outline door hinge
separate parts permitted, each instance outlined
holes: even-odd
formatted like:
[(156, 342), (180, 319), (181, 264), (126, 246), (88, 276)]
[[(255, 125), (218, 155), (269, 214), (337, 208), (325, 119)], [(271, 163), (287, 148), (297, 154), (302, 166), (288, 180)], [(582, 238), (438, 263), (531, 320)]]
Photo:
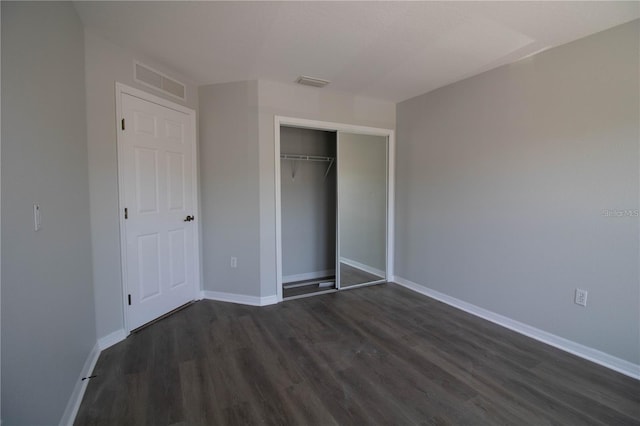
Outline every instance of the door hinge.
[(128, 219), (128, 208), (124, 208), (124, 218), (127, 219)]
[(125, 130), (125, 120), (123, 117), (121, 121), (121, 126), (122, 130)]
[(128, 305), (131, 305), (131, 296), (132, 295), (128, 294)]

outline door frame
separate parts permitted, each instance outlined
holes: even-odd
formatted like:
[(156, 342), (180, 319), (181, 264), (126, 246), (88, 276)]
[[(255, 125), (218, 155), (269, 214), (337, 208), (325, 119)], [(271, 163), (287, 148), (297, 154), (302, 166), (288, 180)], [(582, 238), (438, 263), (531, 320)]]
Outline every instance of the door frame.
[[(116, 135), (118, 182), (118, 216), (119, 220), (121, 268), (123, 317), (125, 331), (127, 335), (131, 332), (128, 316), (128, 302), (127, 297), (128, 291), (127, 270), (126, 233), (124, 210), (126, 202), (125, 198), (124, 159), (124, 139), (120, 122), (123, 118), (122, 107), (122, 97), (126, 94), (154, 104), (186, 114), (189, 118), (192, 137), (192, 170), (194, 212), (201, 218), (199, 201), (198, 158), (198, 153), (196, 127), (196, 111), (168, 100), (118, 82), (115, 85), (116, 105)], [(200, 221), (199, 218), (196, 222), (197, 227), (194, 233), (194, 255), (195, 281), (193, 297), (195, 301), (200, 298), (202, 285), (200, 261), (200, 245), (199, 241), (200, 229)]]
[[(394, 274), (394, 263), (393, 259), (394, 247), (394, 216), (395, 194), (395, 130), (389, 129), (372, 127), (290, 117), (275, 115), (274, 120), (274, 150), (275, 172), (275, 206), (276, 256), (276, 273), (277, 299), (279, 303), (283, 300), (282, 277), (282, 241), (281, 182), (280, 145), (280, 127), (285, 126), (316, 130), (343, 132), (377, 136), (386, 136), (388, 140), (387, 167), (387, 190), (386, 253), (386, 270), (385, 281), (391, 281)], [(339, 245), (339, 227), (336, 221), (337, 231), (336, 245)], [(336, 267), (339, 267), (339, 258), (336, 256)]]

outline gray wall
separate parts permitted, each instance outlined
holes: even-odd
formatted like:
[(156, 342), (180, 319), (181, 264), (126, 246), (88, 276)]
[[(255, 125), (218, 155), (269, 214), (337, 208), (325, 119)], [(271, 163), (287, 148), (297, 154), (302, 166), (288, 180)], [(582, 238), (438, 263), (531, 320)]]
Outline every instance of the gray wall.
[[(95, 289), (96, 323), (98, 337), (102, 337), (124, 328), (119, 227), (116, 129), (115, 82), (120, 82), (197, 110), (198, 100), (196, 86), (187, 79), (141, 55), (120, 47), (89, 31), (85, 31), (85, 58), (87, 90), (86, 100), (87, 106), (88, 153), (89, 163), (89, 181), (91, 200), (91, 223), (93, 258), (93, 277)], [(133, 64), (134, 58), (186, 84), (187, 90), (187, 102), (181, 102), (133, 81)]]
[[(406, 101), (398, 105), (396, 236), (396, 275), (473, 304), (634, 363), (640, 363), (639, 264), (639, 217), (604, 217), (603, 209), (639, 209), (639, 22), (635, 21)], [(586, 309), (572, 303), (576, 286), (590, 291)]]
[[(93, 289), (92, 284), (87, 151), (85, 119), (85, 95), (83, 29), (71, 3), (2, 3), (2, 261), (2, 411), (4, 425), (51, 425), (59, 422), (86, 360), (96, 341)], [(34, 202), (41, 204), (42, 228), (34, 233), (32, 207)]]
[(274, 118), (275, 115), (391, 129), (395, 129), (396, 104), (333, 91), (329, 88), (319, 89), (292, 84), (286, 84), (260, 80), (258, 84), (259, 100), (259, 191), (260, 231), (260, 295), (265, 296), (276, 295), (275, 212)]
[[(259, 297), (276, 296), (275, 214), (275, 175), (274, 118), (275, 114), (311, 119), (388, 128), (395, 128), (395, 104), (324, 90), (260, 80), (204, 86), (200, 88), (200, 158), (203, 228), (202, 237), (203, 241), (204, 289)], [(229, 265), (231, 255), (238, 258), (238, 269), (231, 269)]]
[[(329, 162), (297, 161), (283, 160), (281, 164), (282, 266), (283, 281), (288, 282), (287, 276), (312, 273), (326, 271), (335, 271), (336, 261), (336, 169), (333, 163), (325, 179)], [(281, 130), (280, 153), (336, 157), (336, 136), (335, 132), (287, 127), (282, 126)], [(295, 169), (295, 178), (291, 175)]]
[(387, 222), (386, 218), (387, 206), (387, 137), (355, 134), (341, 132), (339, 136), (338, 159), (340, 234), (340, 260), (354, 261), (380, 271), (385, 271), (386, 237)]
[[(258, 201), (257, 96), (257, 81), (202, 86), (199, 90), (200, 108), (200, 175), (202, 215), (203, 275), (203, 286), (205, 290), (254, 296), (258, 296), (259, 268), (259, 212), (257, 206)], [(237, 268), (230, 268), (230, 257), (237, 257)]]

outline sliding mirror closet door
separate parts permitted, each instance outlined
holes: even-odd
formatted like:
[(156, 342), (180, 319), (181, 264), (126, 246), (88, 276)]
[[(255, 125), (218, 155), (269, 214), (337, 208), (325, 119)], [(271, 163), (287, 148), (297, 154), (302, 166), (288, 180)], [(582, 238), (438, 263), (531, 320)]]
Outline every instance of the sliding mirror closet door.
[(387, 233), (388, 138), (384, 136), (377, 136), (339, 132), (337, 154), (338, 176), (338, 237), (339, 267), (338, 286), (342, 288), (385, 281), (387, 267), (386, 263)]

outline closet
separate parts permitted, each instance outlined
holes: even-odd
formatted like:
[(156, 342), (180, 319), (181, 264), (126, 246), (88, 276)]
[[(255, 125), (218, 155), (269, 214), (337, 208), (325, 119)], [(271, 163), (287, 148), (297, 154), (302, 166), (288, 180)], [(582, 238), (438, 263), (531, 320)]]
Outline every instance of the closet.
[(279, 178), (276, 182), (279, 187), (279, 206), (278, 225), (279, 237), (280, 295), (283, 300), (385, 282), (388, 276), (389, 168), (389, 136), (325, 129), (319, 129), (280, 125), (277, 133), (279, 153)]
[(283, 297), (287, 298), (336, 289), (335, 275), (336, 271), (336, 200), (337, 196), (335, 159), (336, 153), (336, 132), (288, 127), (282, 127), (280, 132), (281, 190), (282, 283), (283, 287)]

